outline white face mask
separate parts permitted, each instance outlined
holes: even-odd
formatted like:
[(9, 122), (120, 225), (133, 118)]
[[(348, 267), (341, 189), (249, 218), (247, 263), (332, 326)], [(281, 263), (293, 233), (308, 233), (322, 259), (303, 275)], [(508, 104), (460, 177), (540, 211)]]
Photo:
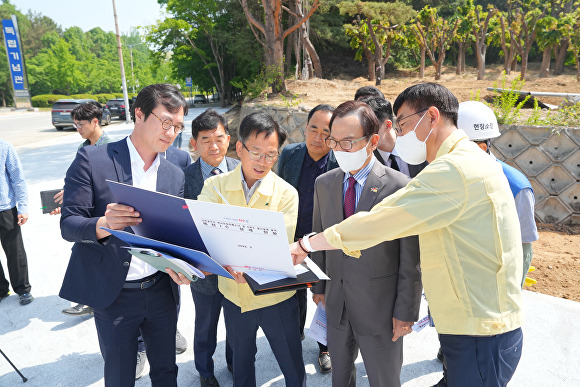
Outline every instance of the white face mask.
[(333, 150), (340, 168), (346, 173), (360, 169), (371, 154), (367, 154), (367, 148), (370, 138), (366, 146), (359, 150), (355, 152), (350, 152)]
[(416, 135), (415, 130), (421, 121), (428, 112), (425, 112), (421, 118), (417, 123), (414, 129), (403, 136), (397, 137), (395, 145), (394, 153), (398, 154), (400, 158), (408, 164), (415, 165), (423, 163), (426, 159), (426, 142), (434, 128), (433, 127), (424, 141), (419, 141)]

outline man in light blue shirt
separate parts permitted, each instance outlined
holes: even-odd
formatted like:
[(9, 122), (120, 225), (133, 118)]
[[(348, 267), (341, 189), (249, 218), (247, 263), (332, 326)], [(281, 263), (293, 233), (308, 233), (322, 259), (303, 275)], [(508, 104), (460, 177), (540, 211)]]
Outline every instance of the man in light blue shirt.
[[(27, 190), (21, 164), (15, 149), (10, 143), (0, 140), (0, 163), (4, 172), (0, 176), (0, 240), (7, 258), (8, 271), (13, 290), (19, 295), (19, 301), (21, 305), (26, 305), (32, 302), (33, 298), (30, 293), (31, 287), (29, 283), (26, 251), (25, 253), (20, 226), (24, 225), (28, 219), (27, 200)], [(2, 266), (0, 264), (0, 301), (9, 295), (9, 282), (6, 280)]]

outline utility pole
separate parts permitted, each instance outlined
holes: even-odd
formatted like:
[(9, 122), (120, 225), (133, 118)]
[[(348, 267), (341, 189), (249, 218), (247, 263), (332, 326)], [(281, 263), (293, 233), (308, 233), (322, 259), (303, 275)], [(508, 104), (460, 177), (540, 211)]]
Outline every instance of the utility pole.
[(135, 80), (133, 66), (133, 60), (132, 51), (132, 47), (137, 45), (141, 45), (143, 43), (135, 43), (137, 44), (128, 45), (126, 44), (127, 47), (129, 47), (130, 51), (131, 64), (132, 82), (132, 87), (133, 95), (135, 92)]
[(118, 51), (122, 81), (122, 85), (124, 97), (126, 118), (126, 122), (128, 125), (131, 121), (129, 109), (129, 105), (126, 80), (122, 52), (120, 36), (119, 31), (115, 1), (116, 0), (112, 0), (113, 6), (114, 15), (116, 32), (116, 37), (117, 41)]

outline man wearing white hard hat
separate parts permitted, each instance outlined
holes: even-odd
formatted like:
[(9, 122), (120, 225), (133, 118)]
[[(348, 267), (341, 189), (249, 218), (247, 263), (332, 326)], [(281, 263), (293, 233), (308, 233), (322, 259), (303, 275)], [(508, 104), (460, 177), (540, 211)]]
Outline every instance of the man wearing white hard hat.
[[(537, 241), (539, 238), (534, 216), (534, 210), (535, 200), (531, 184), (524, 174), (515, 168), (501, 161), (496, 159), (500, 163), (507, 178), (514, 198), (520, 223), (523, 252), (523, 269), (522, 288), (531, 263), (533, 255), (532, 242)], [(495, 159), (495, 157), (490, 151), (491, 139), (499, 137), (500, 133), (496, 117), (493, 111), (486, 105), (477, 101), (467, 101), (459, 104), (458, 115), (458, 128), (463, 130), (468, 136), (470, 140), (475, 142), (482, 149)]]

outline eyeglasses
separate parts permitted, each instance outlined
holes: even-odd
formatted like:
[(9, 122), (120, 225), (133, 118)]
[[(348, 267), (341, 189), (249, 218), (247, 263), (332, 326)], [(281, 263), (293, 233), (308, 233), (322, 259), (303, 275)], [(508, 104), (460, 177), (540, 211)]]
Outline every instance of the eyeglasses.
[(264, 157), (266, 162), (271, 163), (275, 163), (279, 156), (279, 154), (273, 155), (266, 155), (262, 153), (254, 151), (249, 150), (244, 143), (242, 143), (243, 147), (248, 151), (250, 159), (254, 161), (258, 161), (262, 159), (262, 157)]
[(397, 135), (401, 135), (402, 133), (401, 122), (406, 119), (414, 115), (415, 115), (419, 114), (428, 110), (430, 108), (426, 108), (426, 109), (421, 110), (412, 114), (406, 116), (399, 119), (398, 119), (396, 123), (394, 123), (394, 128)]
[(89, 123), (88, 121), (83, 123), (77, 122), (73, 122), (73, 127), (77, 128), (75, 129), (79, 129), (81, 128), (85, 125)]
[(185, 127), (183, 124), (181, 124), (175, 125), (171, 120), (167, 119), (162, 119), (158, 117), (155, 113), (151, 112), (151, 114), (160, 120), (162, 124), (162, 128), (167, 131), (173, 128), (173, 129), (176, 135), (184, 131)]
[(330, 148), (334, 149), (339, 145), (343, 150), (347, 151), (352, 149), (353, 145), (354, 144), (362, 140), (367, 138), (367, 136), (364, 136), (355, 140), (340, 140), (338, 141), (333, 138), (329, 136), (325, 140), (326, 145)]

